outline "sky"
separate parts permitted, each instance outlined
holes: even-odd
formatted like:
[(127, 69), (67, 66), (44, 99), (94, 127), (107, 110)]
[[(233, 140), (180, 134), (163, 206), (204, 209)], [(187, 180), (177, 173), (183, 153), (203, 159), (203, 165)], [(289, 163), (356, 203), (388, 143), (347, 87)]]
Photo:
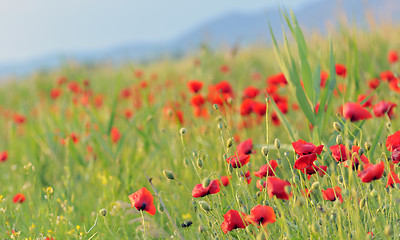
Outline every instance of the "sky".
[(246, 13), (263, 11), (279, 5), (283, 5), (294, 8), (315, 0), (205, 0), (198, 1), (184, 0), (63, 0), (0, 0), (0, 64), (18, 63), (56, 54), (63, 54), (92, 51), (111, 48), (130, 43), (147, 43), (168, 41), (178, 37), (193, 28), (211, 19), (234, 12), (241, 12)]

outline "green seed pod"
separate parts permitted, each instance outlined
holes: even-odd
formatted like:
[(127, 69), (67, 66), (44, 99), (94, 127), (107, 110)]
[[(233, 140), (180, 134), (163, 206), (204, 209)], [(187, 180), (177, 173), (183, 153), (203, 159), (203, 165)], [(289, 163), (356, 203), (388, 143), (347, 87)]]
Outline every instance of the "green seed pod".
[(103, 210), (102, 208), (99, 212), (99, 214), (104, 217), (107, 215), (107, 210), (103, 208)]
[(342, 131), (342, 127), (340, 123), (336, 122), (334, 122), (333, 125), (334, 129), (338, 132), (341, 133)]
[(319, 188), (320, 184), (319, 182), (314, 182), (311, 186), (311, 190), (315, 190)]
[(210, 178), (206, 177), (208, 178), (203, 179), (202, 184), (203, 188), (205, 188), (209, 186), (211, 181)]
[(386, 125), (389, 130), (391, 129), (391, 122), (388, 122), (387, 125)]
[(229, 148), (233, 146), (233, 138), (229, 138), (227, 141), (227, 145), (226, 143), (227, 148)]
[(180, 134), (183, 135), (186, 133), (186, 128), (181, 128), (180, 130)]
[(202, 209), (207, 212), (211, 210), (210, 206), (207, 202), (203, 201), (200, 201), (199, 204)]
[(279, 139), (276, 138), (274, 142), (274, 144), (275, 148), (279, 150), (281, 145), (280, 146), (280, 142)]
[(387, 225), (384, 230), (385, 235), (388, 237), (392, 236), (393, 234), (393, 229), (391, 225)]
[(267, 147), (263, 147), (261, 151), (264, 156), (268, 156), (269, 151)]
[(342, 144), (343, 144), (343, 140), (341, 135), (338, 135), (336, 138), (336, 144), (339, 144), (337, 145)]
[(203, 162), (201, 158), (198, 158), (197, 161), (197, 166), (200, 168), (204, 167), (203, 166)]
[(375, 189), (371, 191), (370, 194), (372, 197), (377, 198), (378, 196), (378, 194), (377, 189), (376, 191)]
[(217, 104), (213, 104), (213, 108), (218, 111), (219, 109), (219, 108)]
[(367, 151), (369, 151), (371, 149), (372, 145), (370, 142), (365, 142), (364, 146)]
[(171, 171), (165, 170), (163, 170), (163, 173), (166, 178), (170, 180), (171, 180), (175, 179), (174, 175)]

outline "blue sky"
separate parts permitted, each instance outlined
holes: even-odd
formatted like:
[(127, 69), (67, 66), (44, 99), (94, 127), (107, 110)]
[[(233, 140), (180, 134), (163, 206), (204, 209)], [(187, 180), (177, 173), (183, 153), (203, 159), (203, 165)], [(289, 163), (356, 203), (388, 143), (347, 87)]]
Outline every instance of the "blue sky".
[(83, 0), (2, 0), (0, 6), (0, 63), (12, 63), (28, 61), (36, 58), (54, 54), (66, 54), (70, 52), (90, 51), (115, 47), (126, 43), (143, 42), (161, 42), (174, 39), (194, 27), (219, 16), (233, 12), (249, 12), (262, 11), (280, 4), (294, 8), (312, 0), (203, 0), (199, 1), (181, 0)]

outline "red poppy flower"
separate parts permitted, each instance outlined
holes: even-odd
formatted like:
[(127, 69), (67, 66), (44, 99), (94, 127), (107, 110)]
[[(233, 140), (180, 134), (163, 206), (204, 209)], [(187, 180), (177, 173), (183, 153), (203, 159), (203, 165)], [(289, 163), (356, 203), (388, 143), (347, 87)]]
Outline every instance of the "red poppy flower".
[(237, 150), (239, 155), (249, 155), (254, 152), (252, 152), (253, 145), (252, 140), (251, 138), (248, 139), (244, 141), (239, 144), (238, 143)]
[(230, 67), (227, 65), (224, 65), (220, 66), (220, 71), (223, 73), (228, 73), (230, 71)]
[(270, 85), (279, 85), (283, 86), (287, 84), (288, 83), (283, 73), (282, 72), (275, 75), (273, 75), (267, 78), (267, 84)]
[(50, 95), (52, 99), (56, 99), (61, 96), (61, 89), (55, 88), (51, 90)]
[(327, 170), (327, 166), (317, 166), (313, 164), (313, 165), (308, 167), (304, 169), (301, 169), (302, 172), (308, 175), (308, 179), (310, 179), (312, 175), (318, 172), (320, 176), (322, 176), (326, 174)]
[(233, 168), (240, 168), (249, 162), (250, 158), (250, 155), (239, 155), (239, 158), (235, 155), (232, 156), (226, 159), (227, 162), (231, 164)]
[(400, 86), (399, 79), (393, 79), (393, 80), (389, 82), (389, 88), (393, 91), (399, 93), (400, 93)]
[(400, 148), (397, 148), (393, 150), (391, 157), (391, 159), (393, 162), (395, 164), (400, 162)]
[(26, 199), (24, 194), (20, 193), (17, 193), (13, 198), (13, 202), (16, 203), (23, 203), (25, 200)]
[(351, 154), (350, 152), (345, 145), (341, 144), (339, 145), (334, 145), (330, 147), (330, 149), (332, 153), (332, 157), (338, 162), (344, 162), (350, 159)]
[(395, 149), (400, 147), (400, 131), (398, 131), (393, 134), (393, 135), (388, 136), (387, 141), (386, 139), (386, 144), (387, 150), (391, 152)]
[(367, 110), (362, 107), (359, 103), (346, 103), (343, 107), (343, 116), (353, 122), (356, 121), (368, 119), (372, 117), (371, 113)]
[(245, 178), (248, 184), (250, 184), (252, 179), (251, 177), (250, 170), (248, 170), (245, 174), (241, 173), (241, 176)]
[(381, 117), (385, 115), (386, 114), (388, 115), (390, 119), (394, 116), (393, 110), (397, 105), (397, 104), (390, 102), (382, 101), (373, 106), (373, 111), (376, 117)]
[(195, 94), (197, 95), (192, 96), (191, 100), (191, 104), (192, 106), (201, 107), (203, 104), (204, 106), (205, 101), (204, 97), (200, 94)]
[(246, 226), (250, 224), (248, 223), (250, 222), (246, 221), (246, 214), (242, 212), (240, 212), (236, 210), (230, 209), (232, 210), (228, 210), (226, 214), (223, 215), (224, 219), (224, 220), (221, 225), (221, 229), (226, 235), (228, 231), (231, 231), (238, 228), (246, 228)]
[(294, 167), (296, 169), (303, 170), (301, 169), (307, 168), (313, 166), (315, 161), (317, 160), (317, 156), (316, 153), (312, 153), (312, 154), (303, 155), (298, 158), (295, 162)]
[(390, 52), (389, 50), (388, 56), (388, 60), (390, 64), (396, 63), (398, 60), (398, 55), (396, 51), (392, 50)]
[(343, 202), (343, 199), (341, 193), (341, 188), (337, 186), (335, 186), (334, 189), (330, 188), (329, 188), (325, 190), (321, 190), (322, 192), (323, 197), (325, 200), (334, 201), (337, 199), (339, 199), (340, 202)]
[(26, 122), (26, 117), (20, 114), (14, 114), (14, 122), (17, 124), (22, 124)]
[(275, 160), (271, 159), (268, 163), (260, 167), (259, 171), (254, 172), (254, 175), (260, 178), (262, 178), (268, 176), (275, 176), (274, 172), (278, 164)]
[(264, 103), (255, 101), (253, 103), (253, 111), (259, 116), (264, 116), (266, 112), (266, 107), (268, 106)]
[(327, 72), (323, 71), (321, 71), (320, 74), (320, 87), (323, 88), (325, 87), (328, 77), (329, 79), (329, 74)]
[(8, 157), (8, 152), (6, 151), (4, 151), (0, 153), (0, 162), (4, 162), (7, 161)]
[(255, 87), (251, 86), (248, 87), (243, 90), (243, 94), (244, 98), (249, 98), (253, 99), (253, 98), (257, 97), (257, 96), (260, 92), (260, 90)]
[(371, 182), (371, 181), (379, 179), (382, 177), (384, 170), (384, 163), (383, 161), (375, 165), (371, 164), (368, 164), (364, 165), (364, 170), (362, 171), (358, 174), (358, 177), (360, 177), (362, 182), (367, 183)]
[(316, 146), (312, 143), (309, 143), (304, 140), (301, 139), (297, 141), (292, 143), (292, 145), (296, 153), (300, 155), (305, 155), (315, 153), (320, 155), (323, 149), (323, 145)]
[(196, 198), (203, 197), (210, 194), (215, 194), (219, 192), (220, 192), (220, 184), (218, 180), (212, 180), (208, 186), (204, 188), (202, 183), (195, 185), (192, 191), (192, 197)]
[(400, 180), (397, 174), (394, 174), (396, 173), (392, 170), (391, 170), (388, 176), (388, 181), (386, 187), (390, 187), (388, 186), (394, 187), (394, 183), (395, 184), (399, 183), (400, 185)]
[[(369, 160), (363, 153), (360, 157), (358, 153), (361, 148), (361, 147), (354, 145), (352, 148), (351, 153), (353, 157), (351, 160), (351, 165), (354, 170), (358, 169), (360, 159), (364, 164), (369, 164)], [(350, 167), (349, 161), (346, 161), (345, 163), (345, 167)]]
[(68, 81), (66, 77), (62, 76), (57, 79), (57, 83), (58, 85), (62, 85)]
[(394, 75), (391, 71), (384, 71), (380, 73), (380, 77), (382, 81), (386, 81), (390, 82), (395, 80), (396, 79)]
[(253, 208), (252, 208), (250, 212), (251, 214), (246, 217), (246, 220), (256, 225), (260, 225), (265, 226), (270, 223), (274, 223), (276, 220), (276, 216), (272, 207), (268, 206), (267, 206), (258, 205)]
[(79, 138), (77, 134), (76, 133), (72, 133), (71, 132), (70, 137), (75, 145), (76, 144), (79, 142)]
[(223, 186), (228, 186), (230, 182), (230, 180), (228, 180), (232, 177), (230, 176), (222, 176), (221, 178), (221, 182)]
[(113, 143), (117, 143), (120, 140), (121, 136), (120, 132), (119, 132), (118, 128), (114, 127), (111, 130), (111, 139)]
[(368, 85), (370, 89), (374, 89), (378, 88), (380, 84), (380, 80), (376, 78), (371, 80), (369, 82), (368, 80)]
[(337, 75), (344, 78), (344, 76), (345, 78), (347, 74), (347, 70), (345, 66), (346, 65), (341, 64), (337, 64), (335, 65), (336, 73)]
[(271, 118), (273, 125), (278, 126), (280, 125), (280, 121), (278, 116), (276, 112), (272, 112), (271, 117)]
[(280, 179), (276, 177), (268, 177), (267, 180), (267, 189), (269, 197), (271, 198), (274, 196), (275, 196), (280, 199), (288, 200), (289, 198), (292, 194), (289, 195), (285, 190), (285, 187), (291, 185), (290, 183), (284, 180)]
[(81, 92), (81, 89), (78, 82), (70, 82), (68, 85), (69, 90), (74, 93), (78, 93)]
[(155, 205), (154, 205), (153, 201), (153, 197), (150, 191), (145, 187), (142, 188), (136, 192), (128, 196), (130, 200), (132, 208), (134, 207), (139, 211), (145, 211), (149, 213), (151, 215), (155, 215), (156, 211)]
[[(372, 96), (368, 98), (369, 99), (365, 101), (362, 105), (362, 107), (371, 107), (372, 105), (373, 96)], [(360, 94), (358, 97), (357, 102), (361, 104), (366, 98), (366, 95)]]
[(143, 71), (139, 69), (139, 70), (134, 71), (134, 73), (135, 77), (140, 78), (144, 75), (144, 72)]
[(188, 81), (187, 86), (190, 92), (195, 93), (199, 92), (202, 88), (204, 83), (202, 81), (194, 80), (190, 80), (192, 81)]
[(241, 103), (240, 108), (240, 113), (242, 116), (246, 116), (250, 114), (251, 114), (252, 110), (253, 110), (253, 106), (254, 102), (252, 99), (246, 99)]
[(262, 180), (257, 180), (256, 185), (256, 187), (260, 189), (261, 192), (266, 186), (266, 182)]
[(131, 97), (132, 93), (132, 92), (130, 88), (124, 88), (126, 89), (122, 89), (120, 93), (121, 98), (127, 99)]
[(303, 190), (301, 190), (302, 195), (307, 198), (308, 198), (312, 195), (311, 194), (312, 191), (306, 188)]

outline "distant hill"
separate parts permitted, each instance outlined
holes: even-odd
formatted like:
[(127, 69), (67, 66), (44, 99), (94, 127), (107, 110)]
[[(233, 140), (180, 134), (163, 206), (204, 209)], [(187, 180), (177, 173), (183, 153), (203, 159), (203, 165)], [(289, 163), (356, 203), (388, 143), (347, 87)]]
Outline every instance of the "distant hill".
[[(26, 74), (36, 70), (55, 68), (64, 62), (69, 59), (84, 63), (89, 63), (107, 61), (111, 61), (115, 63), (120, 63), (126, 61), (148, 61), (155, 59), (161, 55), (175, 56), (179, 56), (189, 51), (199, 47), (202, 43), (207, 42), (210, 46), (215, 47), (223, 45), (231, 45), (237, 43), (244, 45), (256, 42), (270, 42), (268, 23), (272, 25), (274, 32), (281, 33), (281, 16), (277, 8), (264, 12), (257, 12), (252, 14), (232, 13), (209, 21), (191, 30), (172, 41), (168, 42), (150, 44), (144, 43), (134, 43), (127, 45), (101, 51), (93, 51), (74, 53), (62, 56), (58, 55), (53, 55), (26, 62), (16, 63), (4, 65), (0, 65), (0, 76)], [(400, 1), (394, 0), (315, 0), (315, 1), (293, 11), (299, 22), (304, 28), (318, 31), (326, 34), (328, 22), (332, 25), (337, 24), (338, 20), (344, 17), (350, 21), (354, 22), (360, 27), (366, 27), (365, 14), (366, 10), (378, 21), (388, 21), (396, 23), (400, 21)]]

